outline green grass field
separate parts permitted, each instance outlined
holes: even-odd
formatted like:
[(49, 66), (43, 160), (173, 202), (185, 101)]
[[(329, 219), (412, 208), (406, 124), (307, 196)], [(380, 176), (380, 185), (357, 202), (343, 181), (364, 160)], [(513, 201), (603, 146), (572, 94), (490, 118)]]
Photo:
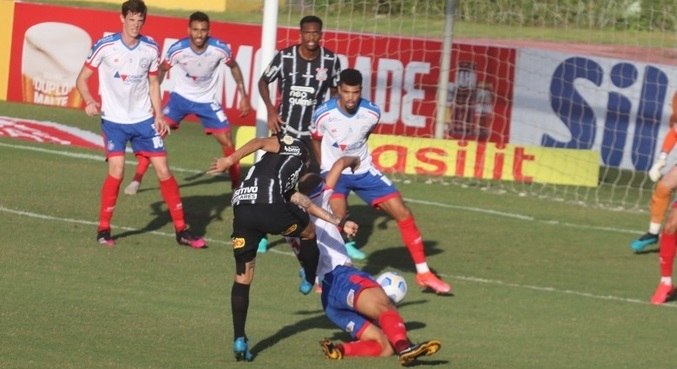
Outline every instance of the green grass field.
[[(198, 124), (186, 124), (167, 140), (171, 164), (180, 183), (188, 220), (195, 231), (206, 235), (210, 247), (204, 251), (178, 247), (153, 174), (149, 173), (138, 196), (120, 196), (113, 223), (119, 243), (113, 250), (97, 245), (95, 239), (100, 186), (107, 170), (101, 152), (51, 144), (37, 144), (0, 136), (0, 294), (0, 368), (229, 368), (237, 365), (250, 368), (398, 368), (397, 358), (359, 359), (330, 362), (323, 358), (317, 342), (322, 338), (347, 339), (323, 317), (318, 295), (301, 296), (297, 291), (297, 264), (288, 247), (273, 237), (274, 249), (258, 257), (257, 274), (251, 294), (248, 330), (256, 357), (252, 363), (236, 363), (232, 357), (232, 335), (229, 296), (234, 266), (228, 241), (233, 210), (229, 207), (230, 185), (227, 179), (200, 176), (220, 150), (210, 137), (204, 137)], [(417, 218), (425, 239), (430, 265), (454, 285), (453, 296), (442, 297), (419, 290), (413, 282), (414, 271), (394, 223), (351, 197), (352, 211), (362, 228), (358, 240), (370, 258), (357, 264), (372, 273), (397, 269), (408, 279), (410, 291), (400, 309), (413, 340), (440, 339), (444, 345), (437, 355), (421, 362), (421, 366), (522, 369), (527, 368), (673, 368), (677, 305), (674, 301), (658, 308), (647, 303), (658, 281), (657, 253), (634, 255), (627, 246), (630, 240), (642, 232), (647, 222), (647, 213), (620, 212), (508, 194), (491, 193), (455, 185), (428, 185), (415, 181), (398, 185)], [(85, 117), (84, 112), (1, 102), (0, 115), (54, 121), (98, 133), (98, 119)], [(127, 174), (133, 171), (131, 154)]]

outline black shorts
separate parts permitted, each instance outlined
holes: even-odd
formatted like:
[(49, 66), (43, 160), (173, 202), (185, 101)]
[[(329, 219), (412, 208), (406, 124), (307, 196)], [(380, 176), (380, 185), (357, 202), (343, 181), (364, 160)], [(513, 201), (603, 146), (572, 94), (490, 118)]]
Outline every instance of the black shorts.
[(310, 222), (309, 214), (296, 205), (289, 203), (276, 203), (274, 204), (241, 204), (234, 207), (233, 231), (231, 235), (234, 255), (237, 260), (243, 262), (251, 261), (255, 257), (259, 242), (267, 234), (275, 234), (297, 238)]

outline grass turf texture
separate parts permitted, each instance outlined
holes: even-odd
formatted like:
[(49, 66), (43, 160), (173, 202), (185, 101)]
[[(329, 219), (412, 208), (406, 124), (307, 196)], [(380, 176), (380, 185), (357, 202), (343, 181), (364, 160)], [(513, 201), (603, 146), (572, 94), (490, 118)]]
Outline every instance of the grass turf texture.
[[(101, 152), (0, 138), (0, 246), (0, 323), (0, 368), (210, 368), (242, 365), (250, 368), (347, 367), (397, 368), (396, 358), (350, 359), (339, 362), (326, 362), (317, 343), (321, 338), (348, 339), (323, 316), (318, 295), (301, 296), (298, 292), (297, 264), (288, 247), (272, 236), (273, 250), (257, 258), (257, 273), (251, 294), (248, 330), (256, 357), (252, 363), (236, 363), (232, 357), (232, 333), (229, 296), (234, 264), (228, 242), (232, 217), (229, 181), (198, 175), (220, 151), (212, 138), (204, 136), (198, 124), (185, 124), (167, 140), (170, 163), (180, 184), (189, 224), (209, 239), (209, 249), (197, 250), (178, 246), (153, 173), (149, 172), (137, 196), (120, 196), (113, 223), (113, 234), (120, 237), (114, 250), (97, 245), (95, 239), (100, 186), (107, 170)], [(398, 270), (408, 281), (410, 290), (400, 309), (413, 340), (441, 339), (442, 351), (422, 362), (440, 367), (467, 368), (672, 368), (677, 312), (675, 301), (659, 308), (647, 303), (658, 281), (657, 253), (632, 254), (627, 244), (644, 230), (648, 214), (616, 211), (506, 194), (489, 193), (459, 186), (429, 185), (418, 182), (397, 184), (415, 214), (425, 239), (430, 265), (454, 286), (454, 296), (442, 297), (421, 291), (414, 283), (414, 270), (394, 223), (351, 197), (351, 210), (362, 229), (357, 241), (370, 256), (358, 265), (375, 274), (385, 270)], [(87, 118), (81, 111), (0, 102), (2, 115), (59, 122), (99, 133), (98, 118)], [(129, 156), (125, 186), (131, 178), (133, 158)]]

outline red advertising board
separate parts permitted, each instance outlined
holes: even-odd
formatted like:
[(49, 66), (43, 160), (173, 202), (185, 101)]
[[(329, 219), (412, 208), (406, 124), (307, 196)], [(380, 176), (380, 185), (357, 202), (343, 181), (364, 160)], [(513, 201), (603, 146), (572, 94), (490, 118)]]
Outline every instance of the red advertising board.
[[(120, 31), (121, 25), (118, 12), (24, 3), (16, 3), (10, 69), (8, 100), (42, 104), (77, 107), (82, 103), (74, 90), (75, 78), (92, 43), (108, 33)], [(440, 57), (442, 46), (440, 40), (436, 40), (324, 31), (324, 45), (342, 55), (343, 67), (359, 68), (365, 75), (364, 95), (380, 105), (383, 114), (378, 133), (426, 137), (432, 137), (435, 131), (435, 111)], [(458, 44), (453, 46), (446, 137), (473, 140), (477, 139), (503, 143), (508, 141), (510, 107), (515, 60), (515, 49), (497, 47)], [(253, 106), (258, 99), (257, 83), (262, 67), (259, 58), (261, 26), (229, 23), (212, 22), (211, 34), (229, 43), (243, 72)], [(187, 19), (154, 16), (151, 12), (142, 33), (154, 37), (164, 52), (175, 40), (186, 36)], [(226, 112), (236, 125), (255, 125), (255, 113), (240, 119), (236, 109), (236, 89), (227, 81), (230, 76), (228, 72), (224, 91), (224, 105)], [(277, 33), (278, 49), (299, 42), (298, 28), (280, 28)]]

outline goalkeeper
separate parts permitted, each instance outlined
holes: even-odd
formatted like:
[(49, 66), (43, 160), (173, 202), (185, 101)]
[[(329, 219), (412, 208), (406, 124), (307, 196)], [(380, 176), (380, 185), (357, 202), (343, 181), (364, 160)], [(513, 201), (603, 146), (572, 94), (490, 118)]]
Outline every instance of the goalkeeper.
[(633, 251), (640, 252), (650, 245), (657, 243), (662, 222), (669, 205), (671, 196), (677, 188), (677, 167), (672, 167), (663, 175), (663, 170), (667, 163), (667, 158), (677, 142), (677, 93), (674, 94), (672, 102), (672, 114), (669, 121), (670, 127), (664, 139), (659, 157), (649, 170), (649, 176), (652, 181), (657, 182), (656, 186), (653, 191), (650, 204), (650, 220), (648, 232), (630, 243)]

